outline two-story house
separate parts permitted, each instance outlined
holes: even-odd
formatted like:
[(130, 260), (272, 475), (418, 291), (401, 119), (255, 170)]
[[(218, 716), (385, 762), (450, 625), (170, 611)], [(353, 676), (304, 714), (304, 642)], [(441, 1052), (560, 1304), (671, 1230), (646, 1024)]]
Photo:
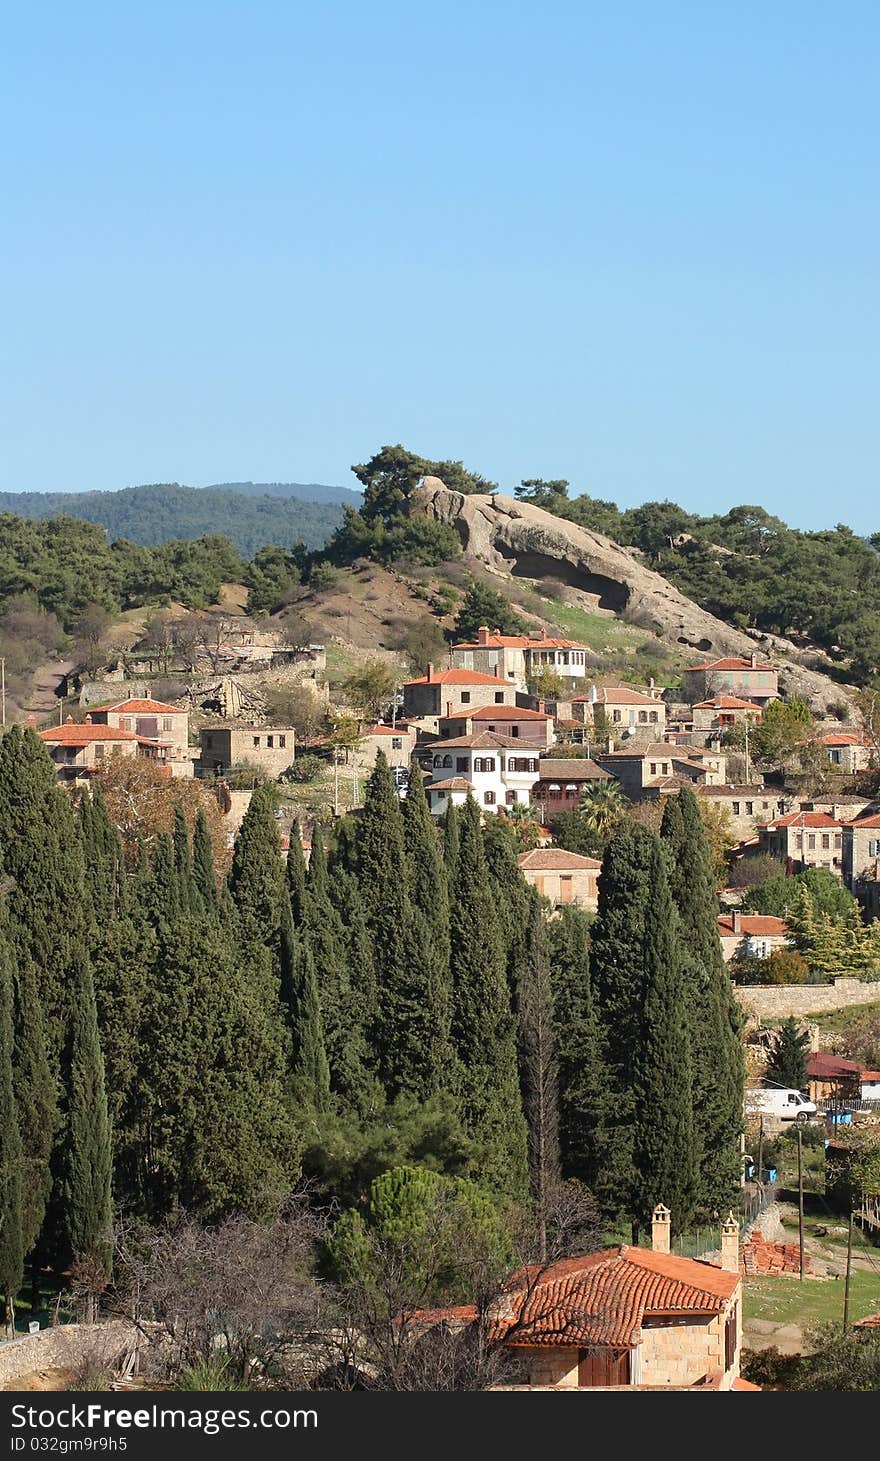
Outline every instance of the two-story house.
[(168, 760), (189, 760), (189, 712), (187, 707), (155, 700), (148, 694), (143, 697), (127, 699), (112, 705), (91, 709), (92, 723), (132, 732), (146, 739), (163, 740), (168, 746)]
[(721, 694), (697, 703), (692, 708), (691, 726), (694, 733), (714, 732), (720, 735), (736, 727), (744, 725), (753, 726), (759, 724), (763, 714), (762, 707), (755, 702), (743, 699), (735, 695)]
[(483, 812), (495, 814), (501, 808), (529, 804), (531, 790), (540, 773), (537, 748), (522, 744), (517, 740), (483, 731), (471, 736), (452, 738), (416, 750), (418, 763), (430, 774), (425, 789), (430, 809), (437, 817), (444, 813), (448, 804), (462, 805), (471, 794)]
[(454, 715), (439, 718), (439, 734), (441, 739), (472, 735), (484, 730), (529, 744), (546, 751), (556, 741), (553, 717), (545, 712), (520, 706), (498, 705), (487, 705), (472, 709), (463, 709)]
[(242, 723), (213, 722), (200, 729), (200, 756), (197, 768), (201, 776), (227, 775), (232, 769), (255, 767), (277, 778), (290, 768), (293, 761), (296, 747), (295, 730), (290, 726), (279, 727)]
[(729, 913), (718, 914), (717, 921), (724, 962), (769, 958), (775, 950), (789, 948), (789, 926), (781, 919), (775, 916), (752, 914), (735, 910)]
[(871, 761), (871, 745), (863, 734), (848, 732), (831, 732), (820, 737), (820, 743), (825, 749), (829, 764), (844, 775), (854, 775), (868, 768)]
[(735, 657), (720, 658), (692, 666), (685, 670), (682, 679), (684, 697), (692, 706), (720, 695), (730, 695), (758, 705), (763, 709), (770, 700), (779, 698), (778, 671), (771, 665), (761, 661), (755, 652), (747, 658)]
[(586, 789), (591, 785), (613, 780), (613, 776), (588, 757), (554, 757), (542, 757), (539, 763), (539, 776), (532, 790), (531, 799), (538, 812), (541, 822), (545, 824), (551, 824), (561, 812), (576, 810)]
[(592, 655), (587, 646), (572, 639), (550, 636), (543, 629), (527, 635), (503, 635), (498, 630), (490, 631), (487, 626), (480, 626), (476, 641), (458, 643), (451, 648), (452, 660), (457, 667), (479, 671), (513, 683), (522, 692), (527, 691), (530, 681), (542, 671), (553, 671), (564, 683), (583, 684)]
[(656, 740), (665, 731), (667, 722), (667, 705), (653, 689), (640, 690), (625, 686), (598, 686), (592, 683), (585, 695), (575, 696), (571, 702), (572, 718), (596, 730), (598, 725), (603, 723), (606, 731), (616, 737), (623, 735), (632, 736), (641, 733)]
[(131, 730), (93, 723), (92, 716), (87, 714), (83, 723), (75, 723), (69, 715), (63, 725), (42, 730), (38, 732), (56, 768), (58, 779), (67, 782), (86, 782), (93, 773), (101, 770), (117, 757), (140, 757), (166, 766), (169, 749), (168, 743), (142, 736)]
[(419, 720), (436, 732), (438, 719), (486, 705), (516, 705), (516, 686), (511, 681), (470, 669), (457, 667), (438, 671), (430, 663), (426, 674), (403, 683), (403, 715), (406, 720)]
[(809, 867), (823, 867), (842, 876), (842, 849), (843, 823), (824, 812), (812, 811), (795, 811), (778, 818), (758, 827), (758, 850), (784, 861), (789, 872), (796, 872)]
[(539, 847), (519, 854), (518, 863), (525, 880), (543, 897), (547, 898), (555, 909), (571, 906), (594, 911), (598, 905), (598, 879), (602, 866), (601, 861), (556, 847)]
[(625, 795), (631, 800), (657, 796), (666, 791), (673, 791), (685, 782), (696, 788), (703, 785), (723, 784), (726, 768), (726, 758), (723, 753), (690, 748), (686, 751), (664, 742), (660, 742), (609, 751), (596, 750), (593, 757), (597, 764), (617, 778)]
[(871, 918), (880, 917), (880, 812), (872, 809), (842, 826), (842, 852), (841, 871), (845, 883)]

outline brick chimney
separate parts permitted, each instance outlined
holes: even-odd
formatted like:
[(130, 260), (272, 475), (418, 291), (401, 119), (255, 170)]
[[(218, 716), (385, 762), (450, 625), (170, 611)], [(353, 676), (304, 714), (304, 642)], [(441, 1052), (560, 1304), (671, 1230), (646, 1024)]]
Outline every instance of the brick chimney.
[(478, 630), (477, 639), (478, 644), (487, 646), (489, 638), (489, 630), (487, 626), (479, 626)]
[(433, 681), (434, 673), (434, 667), (433, 663), (429, 662), (427, 666), (427, 671), (426, 678), (429, 683)]
[(91, 713), (87, 713), (84, 719), (84, 723), (91, 725), (92, 723), (92, 717)]
[(756, 652), (752, 651), (750, 659), (751, 659), (751, 666), (753, 669), (758, 667), (758, 656)]
[(742, 932), (742, 916), (741, 911), (735, 910), (732, 915), (733, 925), (733, 933), (739, 936)]
[(721, 1224), (721, 1268), (727, 1272), (739, 1273), (740, 1269), (739, 1234), (739, 1225), (731, 1210), (727, 1219)]
[(670, 1211), (662, 1203), (658, 1203), (652, 1214), (652, 1251), (666, 1255), (670, 1254)]

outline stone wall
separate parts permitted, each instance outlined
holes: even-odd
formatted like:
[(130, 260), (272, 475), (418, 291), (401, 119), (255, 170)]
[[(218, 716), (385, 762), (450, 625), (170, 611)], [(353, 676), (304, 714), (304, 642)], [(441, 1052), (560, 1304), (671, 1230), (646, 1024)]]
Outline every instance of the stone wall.
[(36, 1371), (73, 1368), (88, 1361), (109, 1369), (131, 1346), (133, 1335), (131, 1327), (123, 1321), (113, 1321), (105, 1324), (70, 1324), (42, 1329), (37, 1333), (0, 1343), (0, 1390), (16, 1390), (19, 1381)]
[(880, 1002), (880, 982), (867, 982), (855, 978), (839, 977), (827, 985), (734, 986), (734, 993), (745, 1013), (761, 1019), (776, 1019), (791, 1016), (798, 1018), (813, 1014), (825, 1013), (852, 1006), (876, 1003)]

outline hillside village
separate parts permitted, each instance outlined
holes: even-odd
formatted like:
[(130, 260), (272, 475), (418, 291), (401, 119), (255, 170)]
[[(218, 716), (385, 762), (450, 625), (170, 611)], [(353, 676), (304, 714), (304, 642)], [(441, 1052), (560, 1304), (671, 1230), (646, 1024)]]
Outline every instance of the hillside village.
[[(163, 601), (109, 614), (18, 684), (0, 745), (6, 1015), (0, 1094), (22, 1154), (6, 1154), (6, 1211), (19, 1236), (3, 1253), (7, 1340), (44, 1349), (0, 1351), (0, 1385), (44, 1364), (58, 1389), (84, 1366), (108, 1378), (125, 1375), (148, 1387), (202, 1367), (218, 1382), (366, 1388), (750, 1390), (815, 1384), (873, 1350), (880, 1327), (880, 865), (880, 702), (873, 686), (841, 685), (777, 641), (715, 629), (703, 648), (635, 626), (594, 579), (565, 583), (539, 562), (532, 536), (528, 579), (505, 576), (476, 539), (461, 562), (266, 557), (248, 584), (223, 583), (205, 608)], [(288, 1253), (258, 1322), (239, 1295), (245, 1350), (219, 1354), (200, 1321), (236, 1252), (260, 1274), (266, 1243)], [(421, 473), (407, 522), (441, 508), (446, 487)], [(49, 1322), (53, 1304), (93, 1337), (82, 1352)], [(179, 1289), (174, 1324), (160, 1295), (169, 1282)], [(197, 1285), (186, 1253), (201, 1253)]]

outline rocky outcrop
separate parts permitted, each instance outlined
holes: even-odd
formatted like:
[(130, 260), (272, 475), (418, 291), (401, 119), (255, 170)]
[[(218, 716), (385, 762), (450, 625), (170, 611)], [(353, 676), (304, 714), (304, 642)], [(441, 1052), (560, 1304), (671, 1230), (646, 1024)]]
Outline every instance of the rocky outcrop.
[(799, 661), (796, 647), (774, 635), (749, 635), (712, 616), (679, 592), (665, 578), (648, 568), (630, 551), (606, 537), (559, 518), (542, 509), (502, 495), (466, 495), (448, 490), (439, 478), (427, 476), (410, 500), (410, 512), (450, 525), (457, 531), (464, 552), (500, 575), (536, 579), (550, 577), (561, 580), (602, 610), (607, 610), (632, 624), (655, 634), (672, 648), (694, 652), (694, 658), (752, 654), (755, 650), (774, 659), (780, 669), (780, 685), (784, 694), (800, 694), (809, 699), (815, 712), (821, 714), (846, 697), (838, 684)]

